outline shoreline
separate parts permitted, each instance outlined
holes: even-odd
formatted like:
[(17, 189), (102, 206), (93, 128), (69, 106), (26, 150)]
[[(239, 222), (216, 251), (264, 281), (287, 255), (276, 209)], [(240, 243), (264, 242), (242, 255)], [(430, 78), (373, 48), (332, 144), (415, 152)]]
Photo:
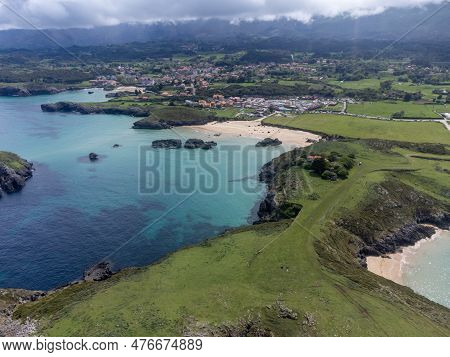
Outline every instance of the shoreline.
[(413, 246), (403, 247), (399, 252), (386, 255), (387, 256), (367, 256), (367, 270), (375, 274), (401, 285), (405, 286), (404, 276), (405, 268), (413, 263), (415, 255), (424, 244), (430, 244), (440, 237), (445, 230), (435, 227), (436, 229), (435, 233), (430, 237), (418, 241)]
[(264, 125), (262, 123), (262, 119), (256, 119), (258, 120), (246, 121), (242, 121), (232, 120), (224, 122), (212, 122), (202, 125), (186, 126), (186, 128), (213, 134), (220, 134), (220, 136), (233, 137), (248, 137), (262, 140), (266, 138), (276, 138), (282, 141), (282, 144), (292, 148), (297, 147), (306, 147), (321, 139), (321, 136), (309, 132)]

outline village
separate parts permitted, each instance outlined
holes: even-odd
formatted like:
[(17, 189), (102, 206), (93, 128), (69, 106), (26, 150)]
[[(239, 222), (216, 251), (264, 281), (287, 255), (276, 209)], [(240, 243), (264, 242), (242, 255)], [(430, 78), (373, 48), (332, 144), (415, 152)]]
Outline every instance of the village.
[[(231, 67), (217, 66), (206, 61), (203, 61), (194, 65), (176, 63), (169, 66), (153, 67), (151, 74), (141, 74), (144, 70), (131, 66), (118, 66), (113, 69), (116, 74), (98, 77), (90, 81), (91, 87), (100, 87), (111, 90), (109, 97), (137, 96), (137, 101), (147, 101), (150, 96), (157, 95), (163, 98), (183, 100), (186, 106), (207, 109), (215, 109), (232, 108), (241, 109), (235, 116), (262, 117), (274, 112), (287, 113), (299, 113), (327, 108), (335, 112), (342, 101), (334, 98), (326, 98), (316, 95), (294, 96), (281, 96), (273, 98), (246, 95), (238, 96), (226, 96), (220, 93), (222, 88), (234, 84), (252, 85), (252, 81), (257, 81), (261, 84), (274, 82), (270, 77), (270, 72), (279, 71), (301, 75), (313, 75), (316, 69), (306, 64), (297, 63), (277, 64), (273, 63), (265, 64), (235, 65)], [(206, 97), (204, 93), (212, 93)]]

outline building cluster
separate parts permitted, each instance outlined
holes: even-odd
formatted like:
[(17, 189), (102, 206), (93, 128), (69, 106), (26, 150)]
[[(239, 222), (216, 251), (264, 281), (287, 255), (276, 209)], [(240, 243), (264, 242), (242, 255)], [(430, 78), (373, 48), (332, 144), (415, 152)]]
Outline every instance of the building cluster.
[(315, 69), (304, 64), (298, 63), (276, 64), (255, 64), (226, 66), (218, 66), (206, 61), (193, 64), (185, 64), (181, 62), (169, 63), (165, 62), (159, 66), (153, 67), (151, 74), (146, 73), (146, 69), (120, 65), (109, 69), (115, 74), (100, 76), (91, 81), (91, 85), (102, 87), (115, 87), (123, 85), (129, 86), (131, 85), (144, 88), (153, 88), (156, 86), (167, 96), (175, 95), (180, 96), (195, 96), (198, 90), (210, 88), (215, 83), (238, 83), (247, 82), (253, 80), (263, 80), (270, 77), (270, 71), (287, 71), (291, 73), (304, 74), (306, 73), (313, 74)]
[(231, 107), (245, 109), (250, 109), (256, 113), (265, 114), (272, 112), (288, 112), (301, 113), (307, 111), (312, 111), (317, 110), (323, 107), (332, 107), (337, 105), (338, 101), (310, 96), (285, 99), (270, 99), (259, 97), (230, 97), (226, 98), (222, 95), (216, 93), (211, 99), (195, 101), (190, 100), (186, 100), (185, 104), (193, 107), (210, 108), (222, 108)]

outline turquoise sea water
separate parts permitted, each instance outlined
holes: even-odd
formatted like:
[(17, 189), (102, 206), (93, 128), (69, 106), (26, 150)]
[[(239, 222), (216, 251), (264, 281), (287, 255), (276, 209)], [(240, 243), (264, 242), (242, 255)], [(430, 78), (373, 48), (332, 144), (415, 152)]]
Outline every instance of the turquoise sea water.
[[(239, 154), (249, 147), (253, 148), (256, 140), (245, 138), (213, 138), (189, 129), (177, 129), (176, 133), (172, 131), (132, 130), (131, 126), (134, 119), (126, 116), (86, 115), (41, 112), (39, 104), (60, 101), (105, 101), (104, 91), (97, 90), (91, 96), (86, 91), (68, 92), (55, 95), (20, 98), (0, 97), (0, 150), (12, 151), (33, 162), (36, 170), (34, 176), (20, 193), (4, 196), (0, 201), (0, 287), (10, 287), (34, 289), (49, 289), (80, 278), (85, 269), (106, 257), (113, 263), (115, 269), (148, 264), (184, 246), (200, 242), (229, 228), (247, 224), (256, 205), (263, 196), (265, 187), (254, 178), (263, 163), (281, 153), (275, 150), (259, 149), (257, 159), (243, 160)], [(184, 192), (142, 194), (139, 190), (140, 147), (160, 138), (175, 138), (179, 136), (218, 140), (219, 147), (211, 151), (191, 150), (187, 159), (178, 156), (188, 153), (185, 149), (159, 152), (147, 150), (151, 158), (157, 155), (162, 164), (170, 166), (179, 160), (183, 161), (182, 171), (188, 166), (196, 179), (208, 172), (216, 186), (205, 194), (197, 192), (203, 189), (201, 184), (187, 185)], [(178, 173), (168, 175), (165, 169), (149, 178), (151, 185), (160, 179), (168, 188), (178, 188), (187, 181), (186, 176)], [(92, 163), (85, 158), (91, 151), (102, 155), (98, 162)], [(239, 148), (232, 161), (226, 151), (226, 147)], [(111, 148), (116, 143), (122, 146), (116, 149)]]
[(441, 231), (431, 240), (424, 240), (417, 246), (408, 250), (409, 252), (404, 270), (404, 283), (418, 293), (432, 300), (450, 308), (450, 231)]

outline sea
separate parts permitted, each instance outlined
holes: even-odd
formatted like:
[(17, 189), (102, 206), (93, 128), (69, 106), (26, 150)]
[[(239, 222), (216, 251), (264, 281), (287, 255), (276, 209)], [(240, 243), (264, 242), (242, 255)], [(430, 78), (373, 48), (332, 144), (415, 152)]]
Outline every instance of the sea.
[(418, 293), (434, 301), (450, 308), (450, 231), (446, 230), (437, 230), (436, 234), (430, 239), (423, 240), (419, 242), (413, 247), (406, 248), (407, 252), (404, 256), (405, 261), (403, 267), (403, 284), (411, 288)]
[[(54, 95), (23, 97), (0, 97), (0, 150), (14, 152), (34, 164), (34, 175), (21, 192), (4, 196), (0, 200), (0, 287), (44, 290), (54, 288), (80, 279), (86, 269), (103, 260), (109, 261), (115, 270), (126, 267), (147, 265), (181, 248), (204, 241), (229, 229), (249, 224), (256, 219), (255, 212), (267, 189), (257, 178), (262, 165), (280, 154), (280, 149), (255, 148), (256, 139), (238, 137), (218, 137), (188, 128), (178, 128), (174, 130), (132, 130), (132, 123), (138, 119), (127, 116), (99, 115), (82, 115), (71, 113), (43, 113), (40, 108), (41, 104), (61, 101), (98, 102), (107, 100), (103, 90), (97, 89), (91, 94), (86, 90), (66, 92)], [(160, 139), (179, 139), (183, 141), (188, 138), (197, 138), (216, 141), (218, 146), (209, 151), (180, 149), (176, 150), (152, 149), (151, 142)], [(87, 156), (92, 152), (99, 154), (99, 160), (91, 162)]]

